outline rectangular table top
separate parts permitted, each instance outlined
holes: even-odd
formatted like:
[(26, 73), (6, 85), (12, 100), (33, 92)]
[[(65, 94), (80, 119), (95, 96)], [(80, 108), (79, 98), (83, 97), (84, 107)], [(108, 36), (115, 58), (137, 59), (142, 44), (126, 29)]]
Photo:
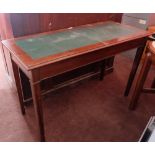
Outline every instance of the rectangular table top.
[(38, 34), (21, 37), (2, 41), (3, 45), (7, 47), (10, 51), (23, 65), (29, 69), (51, 62), (51, 63), (60, 60), (64, 59), (96, 50), (101, 49), (105, 47), (115, 45), (120, 43), (125, 42), (139, 38), (145, 37), (151, 34), (147, 31), (139, 29), (129, 26), (114, 22), (110, 21), (108, 22), (96, 23), (70, 28)]
[(53, 34), (46, 34), (32, 38), (28, 38), (19, 40), (16, 41), (16, 43), (23, 51), (34, 59), (43, 57), (74, 49), (85, 46), (98, 43), (98, 42), (102, 42), (108, 40), (121, 37), (123, 36), (135, 34), (134, 33), (138, 30), (124, 27), (122, 27), (116, 23), (107, 23), (105, 24), (101, 23), (101, 24), (86, 26), (88, 27), (80, 27), (72, 29), (68, 29), (64, 31), (52, 33)]

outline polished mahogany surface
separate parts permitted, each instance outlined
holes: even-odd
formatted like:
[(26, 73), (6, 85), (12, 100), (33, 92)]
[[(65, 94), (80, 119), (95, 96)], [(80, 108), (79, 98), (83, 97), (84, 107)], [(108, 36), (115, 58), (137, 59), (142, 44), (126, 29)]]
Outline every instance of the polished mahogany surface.
[(44, 65), (62, 60), (72, 57), (90, 52), (96, 50), (102, 49), (102, 48), (118, 44), (124, 42), (139, 38), (145, 37), (149, 35), (149, 32), (139, 29), (124, 25), (114, 22), (103, 22), (101, 23), (89, 24), (73, 28), (59, 30), (57, 31), (51, 31), (46, 33), (38, 34), (33, 35), (14, 39), (3, 41), (3, 44), (9, 49), (11, 53), (15, 55), (27, 69), (32, 69)]
[[(15, 80), (17, 88), (19, 98), (21, 111), (24, 116), (25, 112), (25, 107), (23, 99), (22, 87), (21, 82), (20, 70), (22, 70), (29, 79), (32, 96), (38, 127), (39, 141), (45, 141), (44, 119), (43, 114), (42, 101), (42, 90), (41, 83), (47, 79), (57, 76), (62, 74), (96, 62), (102, 61), (121, 52), (134, 48), (138, 48), (138, 49), (132, 69), (130, 73), (134, 77), (142, 54), (144, 49), (147, 38), (151, 33), (150, 32), (138, 29), (125, 25), (113, 22), (101, 22), (103, 23), (98, 23), (86, 25), (81, 26), (70, 29), (64, 29), (28, 36), (3, 41), (3, 47), (4, 51), (9, 53), (11, 60), (13, 68)], [(32, 49), (38, 47), (33, 45), (31, 46), (27, 45), (23, 47), (23, 40), (28, 39), (32, 42), (38, 37), (44, 36), (57, 37), (56, 41), (62, 48), (62, 42), (64, 38), (70, 39), (70, 38), (80, 36), (81, 38), (89, 38), (87, 44), (84, 42), (79, 43), (73, 39), (71, 39), (70, 44), (68, 43), (69, 46), (65, 50), (60, 52), (56, 50), (54, 54), (50, 53), (50, 55), (43, 55), (38, 58), (32, 58), (32, 55), (26, 53), (30, 50), (28, 48)], [(78, 35), (68, 35), (63, 38), (62, 36), (58, 39), (56, 34), (68, 33), (68, 32), (79, 29)], [(104, 77), (105, 70), (105, 66), (103, 62), (102, 66), (103, 68), (101, 71), (100, 77)], [(96, 31), (96, 27), (100, 26), (99, 30)], [(105, 25), (109, 24), (107, 28), (105, 30)], [(81, 35), (81, 29), (85, 29)], [(46, 40), (51, 42), (51, 38)], [(130, 85), (132, 84), (132, 80), (130, 80)], [(37, 50), (34, 50), (34, 54), (35, 54)], [(73, 42), (77, 44), (74, 46)], [(20, 45), (16, 45), (20, 42)], [(91, 31), (89, 30), (91, 26)], [(39, 44), (41, 44), (40, 39)], [(38, 45), (38, 40), (36, 44)]]

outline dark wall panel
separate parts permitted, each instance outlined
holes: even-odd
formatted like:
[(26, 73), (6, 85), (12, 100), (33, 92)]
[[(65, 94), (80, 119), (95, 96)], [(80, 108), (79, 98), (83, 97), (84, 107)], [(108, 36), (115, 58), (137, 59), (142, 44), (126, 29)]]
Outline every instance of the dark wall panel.
[(121, 13), (117, 14), (107, 13), (46, 13), (42, 14), (36, 13), (37, 14), (25, 13), (21, 14), (14, 13), (16, 14), (10, 14), (10, 18), (12, 27), (13, 29), (13, 33), (15, 37), (22, 36), (35, 33), (43, 32), (60, 29), (77, 26), (86, 24), (104, 21), (111, 20), (119, 22), (121, 22), (122, 15)]

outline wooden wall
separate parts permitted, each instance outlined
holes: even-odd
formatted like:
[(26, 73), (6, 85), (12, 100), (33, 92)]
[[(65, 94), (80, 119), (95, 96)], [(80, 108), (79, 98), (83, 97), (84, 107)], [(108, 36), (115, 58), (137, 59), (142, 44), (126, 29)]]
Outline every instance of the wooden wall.
[(21, 14), (10, 14), (10, 18), (14, 36), (16, 37), (31, 34), (36, 33), (43, 32), (60, 29), (77, 26), (86, 24), (104, 21), (111, 20), (119, 22), (121, 22), (122, 14), (117, 14), (105, 13), (107, 14), (101, 13), (81, 13), (77, 14), (73, 13), (51, 13), (38, 14), (40, 13), (34, 14), (28, 13), (25, 13)]

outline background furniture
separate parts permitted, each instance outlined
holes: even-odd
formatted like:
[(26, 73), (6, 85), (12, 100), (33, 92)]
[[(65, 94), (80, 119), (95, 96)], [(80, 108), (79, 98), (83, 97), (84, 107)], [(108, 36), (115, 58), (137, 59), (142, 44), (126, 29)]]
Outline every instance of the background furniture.
[[(121, 22), (122, 15), (121, 13), (117, 14), (105, 13), (97, 14), (93, 13), (89, 14), (84, 14), (80, 13), (78, 14), (72, 13), (66, 14), (68, 13), (41, 13), (43, 14), (35, 13), (37, 14), (26, 13), (20, 14), (15, 13), (11, 14), (0, 14), (0, 32), (1, 40), (28, 35), (37, 33), (46, 32), (53, 30), (56, 30), (71, 27), (92, 23), (105, 21), (110, 20), (118, 22)], [(47, 80), (42, 83), (42, 89), (47, 90), (51, 89), (52, 86), (53, 89), (57, 89), (67, 85), (71, 83), (73, 83), (92, 76), (99, 75), (102, 64), (102, 61), (100, 61), (95, 63), (82, 67), (71, 72), (65, 73)], [(6, 51), (2, 51), (4, 63), (6, 70), (7, 76), (13, 88), (15, 88), (14, 76), (12, 70), (12, 64), (9, 53)], [(28, 78), (24, 75), (22, 71), (21, 71), (22, 85), (24, 92), (24, 100), (26, 100), (30, 99), (32, 95)], [(106, 73), (110, 73), (113, 69), (113, 65), (114, 57), (106, 59)]]
[[(125, 24), (133, 26), (138, 28), (145, 29), (149, 29), (147, 28), (153, 25), (155, 25), (155, 14), (153, 13), (124, 13), (122, 17), (122, 23)], [(135, 54), (137, 49), (133, 49), (125, 53), (123, 53), (123, 55), (131, 59), (132, 61), (135, 57)], [(126, 88), (125, 93), (124, 91), (124, 96), (128, 96), (129, 92), (131, 88), (130, 81), (133, 81), (133, 76), (131, 75), (130, 74), (129, 78)], [(144, 55), (143, 53), (142, 59), (143, 61)], [(141, 59), (141, 57), (138, 58)]]
[[(134, 92), (132, 97), (131, 102), (129, 106), (130, 109), (134, 109), (137, 105), (138, 101), (139, 98), (141, 93), (143, 92), (144, 93), (155, 93), (155, 88), (148, 88), (144, 88), (144, 84), (148, 74), (150, 68), (154, 58), (155, 58), (155, 43), (154, 41), (152, 42), (153, 41), (149, 42), (146, 48), (146, 53), (143, 65), (142, 66), (140, 73), (138, 77)], [(152, 87), (155, 85), (153, 83)]]

